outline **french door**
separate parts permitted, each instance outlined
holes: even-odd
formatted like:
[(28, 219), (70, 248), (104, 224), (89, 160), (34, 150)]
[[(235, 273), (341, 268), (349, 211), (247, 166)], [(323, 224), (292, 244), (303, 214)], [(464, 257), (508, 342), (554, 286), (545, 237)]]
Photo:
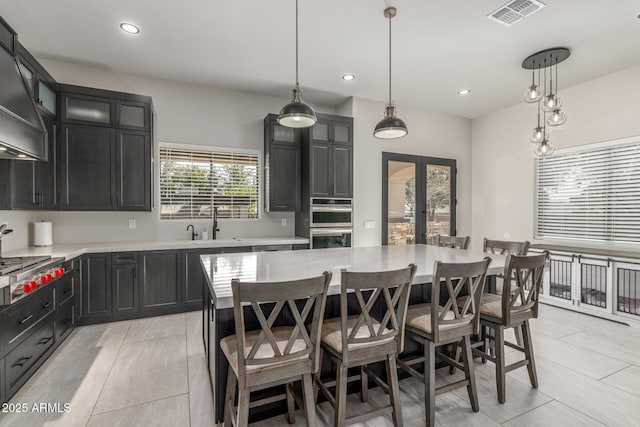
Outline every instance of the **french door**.
[(382, 245), (404, 245), (430, 242), (431, 238), (437, 234), (444, 235), (456, 235), (456, 160), (448, 159), (382, 152), (383, 183), (382, 228)]

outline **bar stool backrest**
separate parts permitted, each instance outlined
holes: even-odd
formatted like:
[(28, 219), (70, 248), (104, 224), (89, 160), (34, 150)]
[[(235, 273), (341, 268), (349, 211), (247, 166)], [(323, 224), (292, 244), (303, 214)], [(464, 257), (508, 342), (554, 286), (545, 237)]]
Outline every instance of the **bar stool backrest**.
[[(349, 345), (369, 343), (387, 340), (391, 338), (395, 339), (398, 353), (402, 353), (404, 342), (404, 333), (410, 288), (417, 268), (415, 264), (411, 264), (406, 268), (398, 270), (379, 272), (350, 272), (343, 270), (341, 276), (341, 323), (343, 360), (347, 360)], [(357, 319), (348, 332), (348, 299), (349, 291), (353, 291), (359, 311)], [(364, 295), (365, 291), (372, 291), (366, 300)], [(377, 310), (380, 316), (374, 315)]]
[[(328, 288), (332, 274), (325, 271), (321, 276), (299, 280), (280, 282), (242, 282), (237, 279), (232, 279), (232, 286), (238, 354), (238, 380), (242, 382), (248, 366), (254, 367), (262, 365), (270, 365), (294, 360), (298, 361), (308, 357), (313, 364), (315, 371), (319, 366), (319, 352), (321, 325), (325, 307)], [(260, 333), (251, 348), (246, 348), (246, 328), (243, 305), (249, 305), (255, 315), (260, 326)], [(282, 313), (285, 306), (289, 308), (289, 313), (296, 323), (289, 336), (284, 341), (281, 336), (279, 341), (275, 338), (272, 328)], [(311, 327), (307, 329), (307, 319), (311, 314)], [(267, 309), (273, 306), (267, 317), (263, 308)]]
[(483, 252), (487, 253), (505, 255), (511, 254), (516, 255), (526, 255), (528, 251), (530, 243), (529, 241), (525, 241), (521, 242), (517, 241), (511, 241), (491, 240), (484, 237), (483, 244)]
[[(479, 330), (479, 308), (480, 298), (484, 288), (487, 269), (491, 261), (491, 257), (485, 257), (482, 261), (469, 263), (444, 263), (436, 261), (434, 267), (434, 274), (431, 289), (431, 328), (434, 342), (440, 341), (440, 335), (445, 335), (446, 330), (452, 330), (458, 327), (471, 324), (473, 331)], [(442, 284), (446, 289), (446, 300), (444, 306), (440, 306)]]
[[(538, 308), (539, 294), (541, 290), (543, 278), (544, 268), (549, 255), (546, 250), (542, 254), (528, 256), (508, 255), (506, 260), (504, 273), (505, 283), (502, 296), (502, 317), (504, 324), (510, 324), (513, 316), (526, 316), (530, 311), (531, 317), (537, 318), (538, 314)], [(509, 287), (506, 283), (506, 277), (510, 278), (510, 293), (506, 291)]]
[(436, 234), (433, 240), (434, 245), (444, 247), (467, 250), (469, 246), (470, 240), (470, 236), (447, 236)]

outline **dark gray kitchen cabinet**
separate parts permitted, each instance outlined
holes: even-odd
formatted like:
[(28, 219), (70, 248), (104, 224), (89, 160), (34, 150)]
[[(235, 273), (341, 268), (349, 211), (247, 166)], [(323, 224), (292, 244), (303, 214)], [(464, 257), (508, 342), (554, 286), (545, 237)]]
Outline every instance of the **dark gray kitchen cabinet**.
[(25, 47), (18, 43), (17, 50), (18, 63), (22, 75), (33, 96), (39, 111), (45, 115), (54, 119), (57, 117), (58, 101), (58, 86), (56, 81), (28, 51)]
[(115, 163), (116, 171), (116, 210), (151, 211), (151, 181), (152, 177), (151, 169), (152, 147), (149, 133), (129, 130), (118, 130), (116, 137), (116, 159)]
[(60, 195), (58, 206), (60, 210), (111, 210), (115, 205), (115, 139), (115, 130), (110, 128), (80, 125), (63, 125), (60, 146), (58, 179)]
[(184, 250), (184, 263), (185, 267), (184, 276), (184, 302), (186, 306), (197, 308), (202, 305), (203, 295), (203, 288), (206, 284), (206, 280), (203, 269), (200, 262), (200, 256), (204, 254), (210, 254), (215, 251), (211, 249), (203, 249), (199, 250)]
[(175, 307), (178, 308), (181, 303), (181, 291), (182, 281), (180, 253), (179, 249), (170, 251), (148, 251), (140, 253), (140, 311), (146, 311), (164, 309)]
[(116, 103), (113, 99), (81, 93), (61, 93), (61, 121), (64, 123), (85, 124), (97, 126), (114, 127), (115, 123), (115, 107)]
[(322, 197), (353, 198), (353, 119), (347, 117), (319, 114), (317, 124), (302, 132), (302, 141), (303, 203), (310, 203), (305, 197)]
[(119, 314), (130, 312), (134, 313), (138, 311), (138, 299), (139, 295), (137, 275), (138, 276), (138, 264), (114, 264), (112, 267), (112, 284), (113, 300), (114, 316), (117, 318)]
[(8, 399), (5, 392), (5, 359), (2, 357), (0, 357), (0, 404), (5, 403)]
[(55, 173), (56, 159), (57, 125), (55, 121), (47, 116), (43, 116), (43, 121), (47, 130), (48, 138), (48, 161), (2, 160), (2, 168), (7, 168), (7, 194), (0, 197), (0, 207), (8, 209), (55, 209), (56, 184)]
[(301, 210), (301, 147), (298, 129), (283, 127), (276, 122), (277, 115), (268, 115), (264, 121), (265, 128), (264, 133), (264, 148), (265, 164), (264, 169), (265, 183), (264, 204), (266, 212), (292, 212)]
[(83, 256), (82, 275), (82, 307), (83, 319), (87, 320), (96, 321), (102, 320), (107, 321), (112, 320), (113, 309), (112, 302), (111, 257), (109, 253), (100, 253), (98, 254), (91, 254)]

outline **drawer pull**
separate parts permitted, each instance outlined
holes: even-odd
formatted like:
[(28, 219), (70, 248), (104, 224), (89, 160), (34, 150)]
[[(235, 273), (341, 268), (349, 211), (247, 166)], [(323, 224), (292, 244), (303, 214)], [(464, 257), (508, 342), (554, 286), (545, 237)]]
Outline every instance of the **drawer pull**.
[(44, 337), (46, 338), (42, 338), (38, 343), (38, 345), (45, 345), (54, 338), (52, 337)]
[(63, 325), (67, 325), (71, 323), (72, 319), (73, 318), (67, 318), (62, 320)]
[(46, 309), (52, 306), (54, 302), (50, 301), (47, 303), (42, 305), (42, 308), (45, 309)]
[(69, 293), (70, 291), (71, 293), (71, 288), (66, 288), (68, 289), (63, 290), (63, 294), (65, 295)]
[(22, 325), (29, 321), (29, 320), (33, 318), (33, 315), (30, 315), (18, 322), (21, 326)]
[(23, 357), (13, 364), (12, 367), (23, 367), (25, 363), (29, 361), (33, 356), (29, 356), (27, 357)]

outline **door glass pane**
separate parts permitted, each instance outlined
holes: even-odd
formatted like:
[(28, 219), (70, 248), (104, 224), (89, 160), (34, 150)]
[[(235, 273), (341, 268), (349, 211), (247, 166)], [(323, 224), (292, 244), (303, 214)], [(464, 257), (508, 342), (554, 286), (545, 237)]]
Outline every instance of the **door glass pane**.
[(434, 235), (438, 234), (443, 235), (450, 235), (451, 229), (451, 166), (445, 166), (428, 164), (426, 172), (426, 206), (427, 242), (430, 242)]
[(69, 119), (102, 123), (111, 123), (110, 111), (111, 105), (107, 102), (96, 101), (67, 97), (67, 105), (66, 118)]
[(388, 245), (402, 245), (415, 244), (415, 221), (416, 199), (415, 195), (416, 171), (416, 164), (411, 162), (388, 161), (388, 237), (387, 239)]
[(291, 142), (295, 142), (296, 135), (295, 133), (295, 129), (276, 124), (272, 126), (273, 132), (273, 140), (278, 141)]
[(50, 89), (46, 84), (39, 80), (38, 85), (38, 96), (42, 106), (51, 113), (55, 115), (56, 113), (56, 96), (55, 92)]
[(140, 106), (120, 105), (120, 125), (136, 127), (145, 128), (145, 108)]
[(334, 141), (337, 142), (347, 143), (350, 142), (350, 126), (337, 123), (334, 126)]

